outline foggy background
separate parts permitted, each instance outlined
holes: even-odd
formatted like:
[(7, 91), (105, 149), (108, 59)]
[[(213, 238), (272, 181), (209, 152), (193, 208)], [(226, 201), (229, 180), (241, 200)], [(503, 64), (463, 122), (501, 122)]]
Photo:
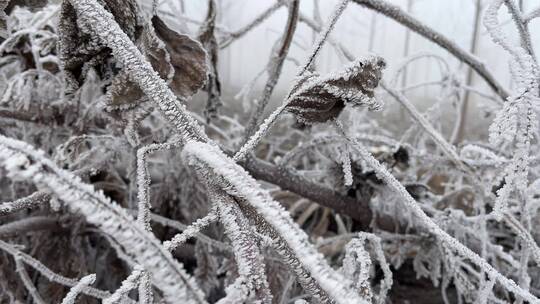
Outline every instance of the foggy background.
[[(385, 16), (378, 14), (351, 1), (331, 35), (357, 58), (373, 52), (388, 61), (384, 76), (387, 82), (393, 78), (395, 70), (410, 56), (421, 53), (438, 54), (448, 62), (451, 74), (465, 84), (469, 68), (445, 50)], [(464, 49), (478, 55), (503, 86), (512, 89), (509, 67), (509, 55), (491, 40), (482, 22), (483, 13), (489, 1), (478, 0), (392, 0), (390, 2), (401, 7), (422, 22), (443, 34)], [(284, 29), (287, 17), (287, 7), (281, 7), (261, 24), (219, 52), (219, 71), (225, 100), (231, 99), (265, 69), (271, 50), (280, 39)], [(276, 0), (218, 0), (218, 26), (228, 31), (235, 31), (246, 25), (273, 4)], [(297, 70), (298, 63), (303, 61), (316, 36), (305, 23), (299, 22), (290, 51), (272, 98), (274, 105), (282, 100)], [(190, 33), (197, 33), (199, 26), (198, 21), (204, 20), (207, 9), (207, 1), (184, 0), (180, 1), (161, 1), (160, 13), (172, 27), (187, 28)], [(435, 60), (423, 58), (409, 65), (398, 79), (398, 88), (442, 80), (441, 65)], [(485, 136), (488, 123), (493, 119), (488, 114), (477, 112), (491, 108), (494, 103), (471, 93), (468, 114), (469, 127)], [(334, 47), (326, 43), (316, 62), (316, 68), (323, 73), (338, 69), (347, 62), (345, 58), (340, 58)], [(430, 85), (407, 91), (407, 95), (420, 110), (425, 110), (441, 93), (440, 86)], [(499, 13), (502, 27), (513, 42), (519, 43), (515, 25), (504, 7)], [(332, 0), (319, 0), (320, 14), (324, 24), (338, 1)], [(472, 72), (471, 85), (483, 93), (494, 96), (494, 94), (480, 77)], [(300, 12), (313, 20), (315, 0), (304, 0), (300, 2)], [(535, 49), (540, 45), (539, 18), (529, 23)], [(525, 12), (529, 12), (540, 5), (538, 0), (519, 0)], [(266, 80), (265, 72), (254, 85), (253, 97), (258, 97)], [(476, 6), (479, 2), (481, 9), (478, 35), (474, 36)], [(476, 44), (473, 51), (473, 39)], [(454, 111), (449, 116), (454, 117)]]

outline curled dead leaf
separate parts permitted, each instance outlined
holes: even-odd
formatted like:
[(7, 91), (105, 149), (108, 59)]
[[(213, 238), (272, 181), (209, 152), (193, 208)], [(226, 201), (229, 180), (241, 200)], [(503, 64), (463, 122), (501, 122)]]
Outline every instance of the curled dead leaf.
[(381, 106), (374, 98), (374, 89), (377, 87), (382, 76), (382, 71), (385, 66), (385, 61), (381, 58), (377, 56), (372, 56), (366, 59), (354, 61), (347, 66), (341, 71), (322, 76), (316, 73), (310, 73), (303, 76), (298, 85), (296, 90), (291, 94), (291, 100), (287, 108), (288, 111), (294, 113), (299, 121), (306, 124), (321, 123), (336, 118), (347, 104), (368, 106), (372, 110), (376, 110)]
[[(154, 16), (151, 24), (144, 27), (137, 38), (136, 44), (140, 50), (146, 57), (154, 69), (169, 85), (176, 94), (184, 98), (190, 97), (205, 84), (207, 71), (206, 54), (200, 43), (183, 34), (178, 33), (171, 29), (158, 17)], [(107, 91), (107, 99), (108, 109), (123, 110), (132, 108), (140, 103), (144, 96), (142, 90), (130, 80), (128, 75), (120, 71), (113, 79)]]
[[(170, 57), (170, 63), (174, 69), (174, 75), (171, 80), (170, 87), (176, 94), (185, 98), (190, 97), (206, 84), (207, 74), (206, 52), (200, 43), (186, 35), (178, 33), (170, 28), (158, 17), (154, 16), (151, 21), (157, 36), (165, 45), (165, 48)], [(156, 59), (149, 58), (152, 64), (157, 64)]]

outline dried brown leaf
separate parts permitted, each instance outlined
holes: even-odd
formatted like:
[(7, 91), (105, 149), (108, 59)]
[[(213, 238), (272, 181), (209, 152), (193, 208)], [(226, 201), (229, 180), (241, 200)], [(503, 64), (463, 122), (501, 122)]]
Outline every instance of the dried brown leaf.
[(338, 117), (346, 103), (357, 105), (364, 105), (369, 107), (370, 109), (375, 110), (380, 106), (374, 98), (374, 89), (377, 87), (382, 75), (382, 70), (385, 66), (385, 62), (382, 58), (374, 56), (364, 60), (358, 60), (351, 63), (341, 71), (322, 76), (316, 73), (309, 73), (302, 77), (297, 88), (293, 93), (289, 104), (286, 109), (295, 114), (298, 120), (304, 123), (309, 124), (325, 122)]
[(206, 52), (200, 43), (190, 38), (189, 36), (178, 33), (170, 28), (158, 17), (154, 15), (152, 22), (156, 34), (164, 43), (170, 57), (170, 62), (174, 69), (174, 75), (170, 84), (171, 89), (177, 94), (185, 98), (189, 97), (196, 93), (206, 83), (207, 75)]

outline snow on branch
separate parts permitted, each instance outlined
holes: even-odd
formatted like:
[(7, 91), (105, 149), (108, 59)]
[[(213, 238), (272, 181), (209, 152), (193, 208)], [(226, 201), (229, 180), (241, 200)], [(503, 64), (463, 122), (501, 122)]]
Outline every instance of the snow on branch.
[(218, 148), (210, 144), (191, 141), (184, 146), (183, 154), (188, 163), (193, 166), (207, 165), (211, 174), (208, 178), (212, 180), (222, 180), (221, 188), (225, 189), (229, 195), (236, 197), (245, 201), (245, 208), (252, 211), (247, 213), (256, 221), (257, 229), (274, 240), (274, 245), (280, 254), (290, 263), (293, 270), (300, 276), (299, 280), (306, 290), (312, 292), (314, 296), (339, 303), (365, 303), (351, 287), (352, 283), (330, 267), (321, 254), (317, 252), (313, 246), (308, 240), (306, 235), (291, 218), (287, 211), (275, 201), (271, 197), (245, 170), (230, 159)]

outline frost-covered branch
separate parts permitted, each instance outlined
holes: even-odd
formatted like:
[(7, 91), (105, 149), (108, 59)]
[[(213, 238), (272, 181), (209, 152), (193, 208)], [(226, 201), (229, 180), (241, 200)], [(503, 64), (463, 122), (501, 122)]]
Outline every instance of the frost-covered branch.
[(122, 282), (120, 287), (108, 298), (104, 299), (103, 304), (112, 304), (119, 303), (123, 297), (127, 295), (130, 291), (136, 288), (140, 284), (140, 280), (143, 275), (145, 271), (140, 265), (136, 265), (130, 275)]
[(169, 149), (173, 148), (178, 143), (166, 143), (162, 144), (153, 144), (137, 149), (137, 185), (138, 193), (137, 191), (138, 208), (137, 221), (146, 227), (147, 230), (151, 231), (150, 222), (150, 209), (149, 194), (150, 178), (148, 172), (147, 155), (152, 152), (160, 150)]
[(255, 235), (247, 219), (242, 212), (233, 198), (224, 191), (216, 187), (212, 188), (212, 184), (208, 184), (211, 199), (216, 206), (219, 213), (220, 222), (223, 224), (226, 234), (231, 241), (237, 263), (238, 273), (238, 277), (232, 285), (226, 288), (227, 296), (219, 301), (220, 304), (234, 303), (239, 300), (248, 302), (255, 301), (268, 304), (272, 303), (272, 296), (269, 289), (265, 265), (261, 251), (256, 241)]
[(96, 275), (95, 274), (91, 274), (81, 278), (81, 279), (77, 284), (70, 289), (67, 295), (63, 299), (61, 304), (75, 304), (77, 296), (81, 293), (84, 288), (94, 283), (96, 279)]
[(6, 202), (0, 204), (0, 216), (4, 216), (19, 211), (26, 209), (31, 209), (42, 205), (50, 200), (50, 195), (44, 192), (37, 191), (30, 195), (16, 200), (12, 202)]
[(180, 246), (186, 242), (187, 240), (196, 236), (206, 227), (217, 220), (217, 215), (215, 210), (211, 210), (208, 215), (199, 219), (190, 225), (183, 229), (182, 233), (177, 234), (169, 241), (165, 241), (163, 245), (168, 251), (173, 251)]

